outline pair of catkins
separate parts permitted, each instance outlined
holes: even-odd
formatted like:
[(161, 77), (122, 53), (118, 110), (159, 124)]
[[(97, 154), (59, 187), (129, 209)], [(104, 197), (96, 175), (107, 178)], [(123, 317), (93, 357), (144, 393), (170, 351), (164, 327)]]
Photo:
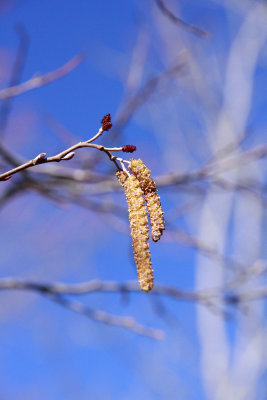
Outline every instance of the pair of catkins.
[(129, 174), (123, 171), (118, 171), (116, 175), (119, 181), (124, 188), (128, 207), (132, 241), (134, 252), (134, 256), (137, 268), (137, 273), (140, 287), (143, 291), (148, 292), (153, 288), (153, 283), (154, 279), (148, 240), (149, 236), (148, 213), (152, 232), (152, 240), (156, 242), (159, 240), (165, 228), (164, 218), (159, 196), (154, 181), (150, 176), (150, 172), (144, 164), (141, 159), (131, 159), (129, 167), (133, 174)]

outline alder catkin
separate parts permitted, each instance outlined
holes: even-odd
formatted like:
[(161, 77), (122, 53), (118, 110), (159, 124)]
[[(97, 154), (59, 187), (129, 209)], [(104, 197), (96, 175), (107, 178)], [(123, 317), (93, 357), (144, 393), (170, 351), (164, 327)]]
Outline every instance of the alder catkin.
[(150, 171), (144, 164), (141, 159), (131, 159), (129, 167), (132, 171), (140, 183), (141, 189), (143, 190), (150, 218), (151, 227), (152, 231), (152, 240), (156, 242), (159, 240), (165, 228), (165, 224), (163, 215), (164, 213), (162, 209), (159, 196), (157, 192), (156, 186), (154, 180), (151, 178)]
[(131, 231), (133, 250), (134, 248), (134, 256), (137, 268), (137, 273), (140, 286), (143, 291), (148, 292), (153, 288), (153, 272), (148, 241), (149, 237), (148, 230), (149, 232), (147, 212), (143, 196), (143, 192), (140, 186), (140, 183), (134, 175), (129, 176), (121, 170), (115, 174), (119, 181), (124, 188), (128, 205), (129, 216)]

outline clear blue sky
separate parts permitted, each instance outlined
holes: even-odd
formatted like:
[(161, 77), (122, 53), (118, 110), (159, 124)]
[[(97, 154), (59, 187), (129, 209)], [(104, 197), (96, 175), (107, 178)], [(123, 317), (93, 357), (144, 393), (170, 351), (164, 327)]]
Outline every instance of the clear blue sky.
[[(46, 119), (52, 117), (68, 130), (70, 143), (88, 138), (97, 132), (102, 116), (108, 112), (115, 117), (124, 99), (131, 65), (138, 40), (149, 43), (144, 48), (147, 53), (141, 83), (163, 71), (172, 63), (186, 46), (192, 51), (205, 54), (207, 64), (214, 61), (214, 53), (218, 56), (218, 73), (222, 74), (220, 89), (223, 93), (223, 76), (227, 50), (241, 22), (236, 15), (226, 15), (222, 7), (216, 2), (205, 0), (196, 5), (193, 1), (181, 1), (180, 11), (183, 18), (210, 32), (213, 39), (204, 41), (171, 25), (169, 34), (172, 41), (177, 37), (177, 55), (172, 53), (175, 46), (166, 47), (163, 52), (158, 21), (162, 17), (152, 0), (142, 1), (52, 1), (16, 0), (0, 4), (0, 86), (5, 87), (19, 41), (13, 25), (22, 22), (31, 40), (22, 79), (27, 80), (36, 73), (45, 73), (58, 68), (82, 50), (87, 54), (86, 60), (68, 76), (45, 87), (18, 97), (14, 102), (5, 136), (6, 143), (24, 157), (31, 158), (41, 152), (53, 155), (67, 146), (48, 124)], [(122, 329), (102, 325), (75, 314), (31, 293), (1, 292), (0, 369), (0, 399), (72, 400), (99, 399), (156, 399), (205, 399), (199, 362), (200, 350), (196, 324), (196, 310), (194, 305), (167, 299), (158, 304), (156, 297), (135, 293), (125, 300), (120, 294), (99, 294), (85, 296), (81, 300), (90, 306), (116, 314), (134, 316), (139, 322), (166, 331), (166, 339), (161, 342), (138, 336)], [(79, 282), (96, 278), (122, 281), (136, 279), (129, 237), (113, 228), (112, 221), (107, 223), (103, 216), (69, 204), (60, 206), (30, 191), (11, 202), (1, 210), (1, 277), (12, 276), (40, 281)], [(158, 92), (151, 102), (151, 108), (140, 109), (126, 127), (115, 146), (133, 142), (138, 148), (137, 155), (147, 159), (156, 174), (174, 171), (183, 158), (185, 139), (192, 142), (192, 154), (199, 152), (183, 169), (197, 166), (209, 158), (201, 146), (205, 137), (196, 104), (187, 82), (174, 94), (171, 85), (167, 89), (177, 97), (179, 116), (184, 115), (184, 121), (179, 122), (181, 130), (186, 126), (193, 130), (192, 134), (164, 131), (164, 118), (177, 119), (175, 107), (168, 109), (171, 103), (167, 92)], [(194, 289), (195, 252), (179, 243), (164, 241), (150, 246), (157, 281), (186, 289)], [(266, 86), (266, 75), (260, 67), (255, 78), (255, 108), (251, 110), (250, 122), (260, 129), (266, 122), (263, 110), (267, 100), (261, 88)], [(167, 210), (190, 199), (190, 195), (164, 190), (161, 194), (162, 203)], [(166, 104), (154, 122), (152, 117), (155, 103), (166, 97)], [(123, 196), (115, 195), (119, 205), (126, 206)], [(178, 227), (187, 230), (187, 224), (180, 217)], [(157, 309), (161, 306), (168, 311), (161, 316)], [(178, 12), (176, 1), (169, 1), (170, 5)], [(162, 156), (163, 143), (170, 152)], [(82, 149), (77, 155), (86, 156)], [(103, 157), (103, 166), (109, 162)], [(157, 133), (157, 120), (161, 124)], [(229, 335), (233, 333), (229, 322)]]

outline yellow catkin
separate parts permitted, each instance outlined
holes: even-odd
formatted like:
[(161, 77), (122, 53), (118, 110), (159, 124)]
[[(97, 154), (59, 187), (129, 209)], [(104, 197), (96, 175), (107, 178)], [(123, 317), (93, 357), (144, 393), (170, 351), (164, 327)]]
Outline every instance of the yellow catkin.
[(134, 175), (127, 176), (124, 172), (120, 171), (115, 174), (125, 190), (126, 198), (128, 205), (129, 216), (131, 231), (133, 250), (134, 248), (134, 256), (137, 268), (137, 273), (140, 286), (143, 291), (148, 292), (153, 288), (153, 272), (148, 241), (149, 237), (148, 230), (149, 232), (147, 213), (142, 189), (140, 188), (140, 184)]
[(141, 159), (132, 159), (129, 167), (132, 171), (140, 183), (142, 189), (144, 193), (150, 218), (150, 220), (152, 231), (152, 237), (153, 241), (157, 242), (160, 238), (165, 228), (165, 224), (163, 215), (164, 213), (162, 209), (159, 196), (157, 192), (156, 186), (154, 180), (151, 178), (150, 171), (144, 164)]

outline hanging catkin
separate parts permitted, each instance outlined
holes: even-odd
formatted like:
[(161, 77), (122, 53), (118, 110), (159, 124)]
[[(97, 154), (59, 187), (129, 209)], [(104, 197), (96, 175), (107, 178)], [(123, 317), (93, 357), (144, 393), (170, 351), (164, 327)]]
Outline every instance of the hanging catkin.
[(149, 237), (148, 230), (149, 232), (147, 213), (142, 189), (141, 189), (139, 180), (133, 175), (129, 176), (122, 171), (116, 173), (117, 178), (124, 188), (128, 205), (129, 216), (131, 231), (133, 250), (134, 248), (134, 256), (137, 268), (137, 273), (140, 286), (143, 291), (148, 292), (153, 288), (153, 272), (148, 241)]
[(165, 224), (163, 215), (164, 213), (162, 209), (159, 196), (157, 192), (156, 186), (154, 180), (151, 178), (150, 171), (144, 164), (141, 159), (131, 159), (129, 167), (132, 171), (140, 183), (141, 189), (143, 190), (150, 218), (151, 227), (152, 231), (152, 237), (153, 241), (157, 242), (160, 238), (165, 228)]

